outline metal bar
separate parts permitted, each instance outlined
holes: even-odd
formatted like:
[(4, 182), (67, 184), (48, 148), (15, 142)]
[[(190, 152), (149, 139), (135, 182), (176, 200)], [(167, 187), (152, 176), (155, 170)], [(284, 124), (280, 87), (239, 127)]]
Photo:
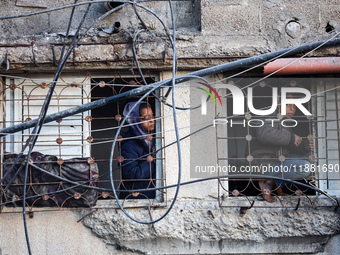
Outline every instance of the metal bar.
[[(290, 48), (260, 55), (212, 67), (196, 71), (176, 78), (176, 83), (181, 83), (190, 80), (192, 76), (197, 76), (201, 77), (209, 75), (228, 71), (247, 66), (257, 65), (274, 58), (282, 55), (289, 56), (309, 51), (314, 49), (323, 45), (321, 48), (340, 45), (340, 37), (327, 42), (323, 41), (304, 45), (294, 48)], [(172, 79), (168, 79), (164, 81), (160, 81), (150, 85), (138, 88), (116, 95), (79, 106), (46, 116), (44, 124), (50, 122), (70, 116), (115, 102), (144, 94), (151, 90), (156, 86), (170, 86)], [(38, 120), (33, 120), (7, 128), (1, 129), (0, 132), (0, 137), (5, 136), (6, 134), (18, 132), (35, 126)]]
[(38, 65), (36, 58), (36, 55), (34, 49), (35, 44), (33, 41), (31, 45), (32, 48), (33, 62), (35, 66), (39, 66)]
[[(338, 143), (338, 159), (340, 159), (340, 138), (339, 134), (340, 132), (339, 127), (340, 129), (339, 125), (339, 121), (336, 121), (337, 131), (336, 129), (337, 133), (337, 139), (336, 139)], [(339, 109), (338, 102), (339, 104), (338, 99), (338, 90), (336, 90), (334, 91), (335, 97), (335, 101), (336, 115), (337, 120), (339, 117)], [(334, 81), (334, 87), (338, 86), (337, 85), (337, 83), (335, 79)]]
[[(324, 113), (326, 117), (325, 116), (326, 120), (328, 115), (327, 112), (327, 102), (328, 96), (330, 92), (326, 92), (324, 95)], [(326, 147), (325, 145), (326, 151), (325, 150), (326, 161), (325, 159), (327, 166), (329, 163), (328, 159), (329, 157), (329, 152), (328, 148), (329, 142), (327, 138), (326, 137), (325, 142)], [(328, 174), (328, 170), (325, 174), (326, 176), (326, 189), (330, 188), (329, 187), (329, 183), (328, 178), (329, 178)], [(325, 126), (324, 128), (325, 132), (325, 136), (328, 137), (328, 122), (325, 122)], [(323, 82), (324, 88), (323, 90), (326, 91), (327, 87), (327, 81)]]
[[(164, 186), (163, 175), (163, 162), (162, 160), (158, 160), (155, 162), (156, 166), (156, 178), (158, 179), (156, 182), (156, 187)], [(163, 158), (162, 151), (164, 151), (159, 149), (162, 147), (162, 140), (160, 139), (156, 139), (155, 142), (157, 152), (156, 153), (156, 158)], [(160, 103), (156, 101), (155, 108), (155, 115), (160, 117), (161, 113), (161, 103)], [(164, 202), (164, 197), (161, 193), (161, 191), (157, 190), (156, 192), (156, 196), (157, 202)], [(161, 131), (161, 119), (157, 118), (159, 119), (156, 119), (156, 133), (160, 133)], [(160, 96), (160, 91), (155, 92), (158, 97)]]
[(99, 209), (93, 209), (93, 210), (86, 214), (81, 218), (77, 221), (77, 223), (81, 222), (81, 221), (90, 215), (97, 211)]

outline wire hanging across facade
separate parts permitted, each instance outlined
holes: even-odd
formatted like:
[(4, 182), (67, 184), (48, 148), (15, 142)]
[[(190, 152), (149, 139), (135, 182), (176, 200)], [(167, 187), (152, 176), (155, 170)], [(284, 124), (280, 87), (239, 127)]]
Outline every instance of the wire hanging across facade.
[[(30, 158), (30, 170), (26, 193), (28, 198), (27, 203), (32, 211), (34, 206), (80, 207), (94, 207), (98, 199), (114, 198), (110, 188), (109, 175), (110, 147), (117, 128), (123, 118), (123, 110), (126, 103), (138, 100), (138, 97), (111, 104), (52, 122), (44, 127), (35, 147), (35, 151)], [(49, 113), (59, 112), (70, 107), (80, 105), (124, 92), (141, 86), (142, 81), (131, 74), (117, 72), (113, 75), (94, 74), (86, 73), (82, 75), (61, 77), (52, 98)], [(6, 79), (1, 93), (3, 112), (2, 127), (10, 126), (37, 118), (41, 104), (45, 97), (46, 90), (50, 85), (51, 77), (45, 77), (46, 81), (42, 81), (44, 77), (38, 76), (39, 82), (30, 76), (24, 79)], [(6, 177), (1, 185), (1, 191), (3, 198), (3, 202), (10, 206), (20, 205), (23, 191), (23, 181), (20, 173), (20, 167), (26, 159), (24, 155), (14, 167), (11, 174), (5, 176), (32, 130), (28, 129), (16, 134), (2, 138), (2, 177)], [(121, 157), (121, 143), (126, 139), (121, 136), (116, 147), (114, 158), (115, 180), (115, 186), (119, 189), (124, 187), (124, 180), (121, 173), (121, 166), (130, 160), (137, 160)], [(156, 149), (162, 146), (161, 124), (162, 118), (159, 104), (151, 94), (145, 101), (154, 108), (156, 127), (156, 134), (150, 138), (156, 140)], [(159, 151), (151, 160), (157, 165), (157, 172), (156, 179), (149, 179), (153, 183), (165, 183), (162, 167), (164, 159)], [(164, 200), (164, 192), (157, 191), (156, 198), (144, 197), (149, 200), (150, 206)], [(154, 82), (155, 76), (150, 74), (146, 77), (149, 82)], [(122, 133), (128, 130), (127, 124)], [(133, 193), (126, 198), (133, 198)], [(141, 137), (131, 138), (134, 139), (144, 139)], [(55, 178), (53, 174), (59, 178)]]

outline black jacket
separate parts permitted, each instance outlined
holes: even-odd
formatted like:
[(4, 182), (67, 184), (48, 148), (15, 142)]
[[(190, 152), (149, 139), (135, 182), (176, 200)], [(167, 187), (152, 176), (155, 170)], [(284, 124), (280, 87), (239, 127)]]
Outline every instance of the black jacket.
[(247, 147), (246, 151), (246, 155), (251, 155), (254, 159), (254, 164), (272, 164), (277, 160), (280, 155), (287, 157), (288, 154), (297, 154), (304, 155), (309, 152), (309, 147), (308, 142), (305, 138), (299, 146), (295, 146), (295, 137), (290, 127), (284, 127), (281, 125), (281, 121), (274, 121), (274, 124), (270, 121), (263, 121), (266, 123), (261, 127), (250, 127), (250, 134), (252, 135), (252, 139), (250, 143), (250, 151)]
[[(146, 160), (147, 156), (145, 156), (140, 159), (133, 161), (133, 160), (138, 158), (149, 153), (152, 148), (149, 149), (143, 140), (136, 138), (137, 139), (122, 140), (121, 153), (124, 159), (123, 165), (130, 161), (130, 163), (122, 168), (122, 176), (123, 182), (120, 189), (127, 189), (125, 190), (136, 189), (143, 189), (156, 187), (155, 186), (156, 169), (154, 161), (150, 163)], [(145, 191), (140, 194), (136, 197), (130, 195), (129, 198), (134, 199), (138, 199), (155, 198), (155, 191)], [(130, 128), (129, 131), (122, 137), (127, 138), (135, 136)], [(122, 200), (123, 199), (132, 193), (121, 192), (119, 196)]]

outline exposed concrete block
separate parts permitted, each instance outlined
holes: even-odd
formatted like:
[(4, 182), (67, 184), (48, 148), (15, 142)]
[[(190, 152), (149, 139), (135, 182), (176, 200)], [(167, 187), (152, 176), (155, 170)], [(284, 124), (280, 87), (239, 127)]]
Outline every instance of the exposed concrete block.
[(7, 56), (9, 61), (12, 62), (33, 62), (33, 56), (32, 47), (16, 47), (14, 48), (10, 47), (12, 48), (7, 48)]
[[(62, 49), (62, 46), (54, 46), (52, 51), (52, 48), (51, 47), (52, 56), (54, 51), (54, 58), (56, 59), (54, 59), (56, 62), (56, 64), (58, 64), (58, 60), (59, 61)], [(73, 51), (70, 55), (69, 59), (68, 57), (68, 62), (71, 62), (73, 58)], [(53, 56), (51, 57), (53, 58)], [(50, 54), (49, 55), (50, 57)]]
[(94, 61), (104, 59), (102, 60), (109, 59), (114, 59), (113, 49), (113, 45), (82, 45), (74, 49), (75, 55), (75, 60), (78, 61), (85, 61), (89, 60)]
[(202, 8), (202, 35), (232, 35), (237, 36), (241, 35), (246, 36), (250, 36), (259, 33), (260, 27), (260, 10), (258, 5), (253, 4), (249, 6), (236, 5), (226, 6), (220, 6), (218, 3), (214, 6), (206, 7)]
[[(247, 0), (237, 1), (204, 0), (195, 2), (194, 6), (189, 2), (175, 2), (174, 7), (177, 21), (176, 25), (178, 30), (177, 47), (178, 56), (188, 58), (235, 56), (248, 56), (329, 38), (334, 26), (334, 32), (340, 30), (339, 8), (333, 0), (331, 7), (322, 1), (312, 0), (303, 6), (292, 0), (281, 0), (253, 1)], [(30, 44), (34, 41), (36, 45), (44, 44), (48, 45), (72, 40), (59, 35), (65, 33), (72, 7), (64, 10), (26, 18), (10, 20), (4, 20), (1, 24), (0, 42), (4, 44)], [(137, 30), (142, 28), (131, 6), (108, 16), (93, 27), (81, 41), (87, 43), (100, 43), (129, 42)], [(171, 46), (160, 22), (152, 15), (140, 7), (136, 9), (147, 24), (152, 24), (157, 29), (139, 36), (138, 55), (141, 59), (168, 58), (172, 56)], [(167, 26), (171, 28), (171, 19), (168, 6), (161, 2), (157, 3), (143, 3), (156, 12), (164, 21)], [(120, 46), (114, 45), (114, 55), (118, 60), (132, 61), (131, 45)], [(90, 11), (84, 28), (105, 12), (103, 4), (94, 4)], [(32, 12), (31, 8), (14, 7), (6, 2), (0, 12), (3, 16), (18, 13)], [(71, 30), (76, 29), (81, 19), (86, 6), (77, 7)], [(187, 68), (209, 66), (209, 62), (195, 63), (199, 60), (192, 63), (178, 62), (183, 64), (178, 68)], [(116, 33), (103, 35), (102, 29), (110, 29), (118, 21), (120, 25), (120, 32)], [(49, 2), (49, 8), (74, 3), (72, 1)], [(37, 59), (51, 59), (50, 54), (44, 56), (45, 49), (41, 55), (38, 48), (36, 52)], [(102, 56), (98, 50), (96, 58), (107, 59), (107, 56)], [(82, 54), (79, 50), (79, 56), (92, 59), (86, 53)], [(26, 51), (28, 55), (26, 59), (32, 58), (30, 51)], [(18, 53), (19, 58), (23, 60), (23, 53)], [(90, 68), (88, 64), (84, 64), (83, 68)], [(153, 45), (145, 42), (156, 41)], [(152, 68), (152, 64), (148, 63), (147, 68)], [(202, 34), (198, 31), (202, 25)], [(158, 62), (154, 68), (159, 68)], [(169, 64), (164, 60), (165, 65)]]
[(49, 61), (47, 62), (53, 61), (53, 56), (51, 47), (47, 46), (33, 46), (34, 54), (35, 52), (36, 61), (38, 62), (42, 62)]

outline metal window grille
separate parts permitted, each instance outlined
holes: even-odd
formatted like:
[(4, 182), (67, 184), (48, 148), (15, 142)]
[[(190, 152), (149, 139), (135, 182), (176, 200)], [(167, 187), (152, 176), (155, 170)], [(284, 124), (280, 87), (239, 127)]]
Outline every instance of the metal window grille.
[(316, 132), (317, 149), (316, 151), (318, 156), (317, 158), (318, 162), (319, 184), (320, 188), (326, 190), (329, 194), (336, 195), (340, 195), (340, 184), (339, 161), (340, 155), (339, 116), (340, 112), (339, 109), (340, 105), (339, 88), (340, 82), (338, 78), (334, 77), (335, 78), (328, 77), (328, 78), (313, 80), (313, 93), (316, 94), (313, 106), (313, 109), (316, 113), (319, 121), (315, 126)]
[[(312, 169), (309, 180), (295, 180), (302, 183), (316, 186), (332, 195), (338, 195), (340, 190), (339, 155), (340, 148), (339, 137), (339, 110), (338, 87), (340, 83), (336, 79), (324, 78), (314, 79), (302, 77), (288, 78), (272, 78), (256, 83), (260, 77), (227, 80), (231, 83), (243, 88), (246, 96), (246, 86), (252, 85), (254, 93), (253, 101), (256, 109), (271, 106), (272, 101), (271, 86), (279, 87), (288, 85), (305, 87), (312, 93), (312, 99), (304, 106), (314, 115), (306, 117), (298, 110), (293, 118), (298, 121), (298, 126), (293, 129), (296, 134), (307, 140), (312, 139), (316, 148), (310, 155), (299, 158), (310, 161)], [(297, 199), (297, 205), (286, 199), (275, 194), (277, 188), (273, 188), (272, 194), (281, 203), (255, 203), (261, 199), (263, 193), (258, 184), (258, 179), (246, 178), (219, 178), (218, 185), (219, 203), (221, 207), (239, 207), (248, 209), (252, 207), (300, 207), (316, 207), (319, 194), (312, 190), (286, 181), (282, 190), (290, 196)], [(252, 132), (248, 121), (256, 119), (264, 119), (263, 117), (250, 114), (249, 112), (242, 116), (232, 116), (233, 102), (232, 94), (229, 94), (226, 99), (227, 107), (226, 116), (218, 116), (229, 120), (228, 125), (218, 125), (216, 132), (217, 156), (218, 166), (232, 166), (234, 170), (227, 174), (252, 174), (248, 172), (240, 172), (241, 167), (252, 167), (256, 158), (251, 155), (252, 140), (257, 138)], [(288, 159), (281, 154), (283, 148), (280, 148), (277, 160), (283, 162)], [(265, 116), (265, 119), (274, 119), (282, 118), (275, 113), (271, 116)], [(300, 198), (306, 198), (308, 202), (300, 206)], [(228, 91), (224, 91), (222, 95), (227, 95)], [(232, 119), (234, 125), (229, 124)]]
[[(61, 119), (44, 125), (34, 149), (35, 153), (31, 158), (31, 163), (44, 169), (53, 168), (52, 172), (60, 177), (68, 178), (75, 182), (107, 189), (111, 188), (109, 177), (109, 167), (112, 142), (116, 131), (123, 118), (122, 113), (125, 104), (129, 101), (138, 101), (136, 97)], [(60, 78), (53, 95), (47, 114), (55, 113), (63, 110), (127, 91), (142, 86), (142, 80), (131, 74), (117, 72), (112, 75), (93, 73), (66, 75)], [(4, 79), (0, 95), (2, 104), (1, 117), (1, 127), (7, 127), (37, 118), (49, 87), (53, 76), (32, 74), (22, 79)], [(36, 206), (79, 207), (94, 207), (99, 199), (113, 198), (112, 192), (94, 190), (80, 186), (72, 189), (72, 184), (53, 178), (36, 178), (40, 174), (39, 169), (30, 168), (26, 192), (28, 198), (27, 202), (31, 210)], [(3, 137), (1, 141), (1, 171), (2, 177), (11, 165), (15, 156), (21, 149), (26, 140), (31, 133), (32, 129), (27, 130)], [(156, 151), (163, 146), (163, 136), (161, 132), (162, 119), (160, 105), (152, 94), (145, 99), (152, 107), (155, 117), (156, 127), (155, 131)], [(121, 150), (121, 143), (125, 140), (120, 138), (117, 142), (113, 159), (114, 178), (115, 188), (120, 189), (126, 180), (122, 180), (121, 167), (127, 159), (122, 159)], [(23, 181), (18, 176), (4, 193), (3, 201), (9, 205), (20, 205)], [(156, 179), (147, 180), (160, 186), (165, 182), (162, 167), (164, 160), (160, 149), (152, 159), (156, 166)], [(156, 199), (149, 199), (151, 205), (164, 200), (164, 192), (156, 192)], [(147, 82), (153, 82), (158, 76), (149, 72)], [(9, 181), (8, 177), (1, 185), (1, 194)], [(14, 172), (18, 170), (19, 165), (26, 159), (22, 159)], [(79, 166), (87, 169), (76, 170)], [(41, 196), (44, 191), (47, 195)], [(122, 130), (126, 131), (128, 126)]]

